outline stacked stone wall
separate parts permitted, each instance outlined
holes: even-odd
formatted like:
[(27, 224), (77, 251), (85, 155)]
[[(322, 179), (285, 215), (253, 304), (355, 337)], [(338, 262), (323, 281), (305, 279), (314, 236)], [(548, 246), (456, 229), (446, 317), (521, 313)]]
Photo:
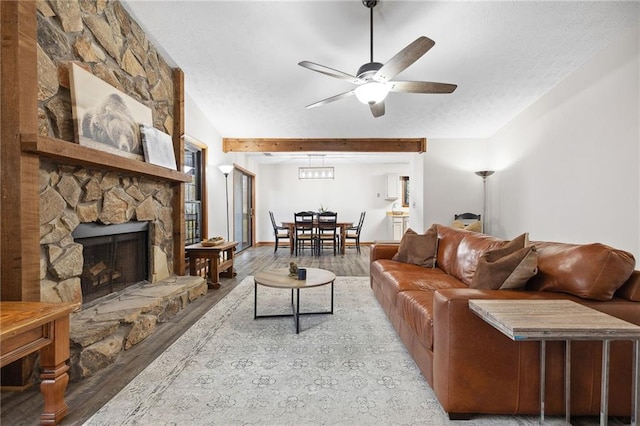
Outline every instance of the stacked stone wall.
[(74, 142), (74, 128), (72, 116), (69, 77), (69, 67), (72, 62), (81, 66), (103, 80), (152, 109), (154, 126), (171, 135), (173, 131), (173, 89), (172, 70), (149, 41), (140, 27), (129, 15), (119, 2), (102, 0), (51, 0), (37, 2), (38, 8), (37, 16), (39, 131), (40, 135), (53, 137), (70, 142)]
[[(173, 133), (173, 89), (172, 70), (149, 41), (144, 32), (118, 1), (98, 0), (42, 0), (37, 2), (37, 37), (38, 113), (39, 135), (75, 143), (69, 75), (70, 64), (75, 63), (152, 109), (154, 127), (169, 134)], [(41, 300), (51, 302), (68, 301), (81, 303), (82, 246), (73, 240), (72, 232), (80, 222), (94, 222), (106, 224), (148, 220), (151, 224), (151, 237), (152, 281), (173, 274), (172, 213), (172, 191), (169, 183), (144, 179), (137, 176), (56, 164), (41, 158), (40, 173)]]

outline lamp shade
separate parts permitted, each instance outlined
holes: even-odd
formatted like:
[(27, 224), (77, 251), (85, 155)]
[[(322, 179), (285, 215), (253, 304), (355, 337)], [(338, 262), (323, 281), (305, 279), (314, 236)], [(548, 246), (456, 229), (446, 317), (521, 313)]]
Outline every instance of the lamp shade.
[(220, 165), (219, 168), (221, 171), (225, 176), (229, 174), (234, 168), (234, 166), (232, 165)]
[(490, 176), (495, 173), (495, 171), (489, 170), (485, 170), (483, 171), (476, 171), (475, 174), (483, 178), (483, 179)]
[(370, 81), (357, 87), (355, 90), (355, 94), (357, 98), (361, 103), (366, 104), (374, 104), (383, 101), (389, 93), (390, 88), (387, 84), (374, 81)]

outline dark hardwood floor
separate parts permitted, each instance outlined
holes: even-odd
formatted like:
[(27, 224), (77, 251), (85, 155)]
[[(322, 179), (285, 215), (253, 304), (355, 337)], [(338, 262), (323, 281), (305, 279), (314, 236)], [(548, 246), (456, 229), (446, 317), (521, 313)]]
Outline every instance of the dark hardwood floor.
[[(361, 246), (361, 255), (353, 248), (347, 248), (346, 254), (334, 256), (328, 249), (320, 257), (310, 257), (308, 248), (303, 255), (297, 257), (290, 255), (288, 247), (280, 247), (275, 255), (273, 247), (264, 246), (248, 249), (236, 255), (235, 266), (238, 275), (232, 279), (221, 278), (222, 286), (216, 290), (209, 290), (206, 295), (195, 301), (168, 322), (160, 324), (152, 336), (129, 350), (122, 353), (114, 364), (93, 376), (77, 382), (69, 383), (65, 398), (69, 408), (67, 416), (63, 421), (62, 425), (72, 425), (81, 424), (114, 396), (150, 363), (176, 340), (201, 317), (246, 277), (264, 269), (276, 267), (287, 267), (292, 260), (300, 266), (321, 268), (331, 270), (338, 276), (369, 276), (369, 246)], [(2, 392), (0, 424), (6, 425), (39, 425), (39, 418), (44, 404), (37, 385), (23, 392)]]

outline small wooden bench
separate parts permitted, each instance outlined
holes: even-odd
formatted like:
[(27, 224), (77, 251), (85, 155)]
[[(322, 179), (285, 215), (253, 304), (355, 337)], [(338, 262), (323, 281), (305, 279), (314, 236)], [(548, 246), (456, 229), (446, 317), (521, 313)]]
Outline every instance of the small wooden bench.
[(205, 269), (208, 268), (208, 287), (215, 289), (220, 288), (220, 276), (231, 278), (235, 276), (236, 274), (233, 268), (234, 256), (238, 242), (226, 242), (212, 247), (206, 247), (199, 243), (187, 246), (185, 248), (186, 253), (190, 260), (190, 275), (202, 275), (203, 268), (198, 266), (202, 264), (201, 260), (205, 260)]

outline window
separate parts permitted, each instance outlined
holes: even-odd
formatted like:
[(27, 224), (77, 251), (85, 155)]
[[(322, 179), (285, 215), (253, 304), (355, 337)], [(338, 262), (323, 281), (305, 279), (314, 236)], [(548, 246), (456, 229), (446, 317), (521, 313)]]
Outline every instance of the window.
[(401, 177), (402, 185), (402, 207), (410, 207), (409, 204), (409, 176), (403, 176)]
[(205, 214), (206, 214), (205, 189), (204, 191), (205, 179), (204, 174), (205, 166), (204, 162), (207, 146), (189, 138), (185, 143), (185, 149), (184, 172), (192, 176), (192, 183), (185, 183), (185, 245), (189, 245), (197, 243), (203, 239), (207, 238)]

